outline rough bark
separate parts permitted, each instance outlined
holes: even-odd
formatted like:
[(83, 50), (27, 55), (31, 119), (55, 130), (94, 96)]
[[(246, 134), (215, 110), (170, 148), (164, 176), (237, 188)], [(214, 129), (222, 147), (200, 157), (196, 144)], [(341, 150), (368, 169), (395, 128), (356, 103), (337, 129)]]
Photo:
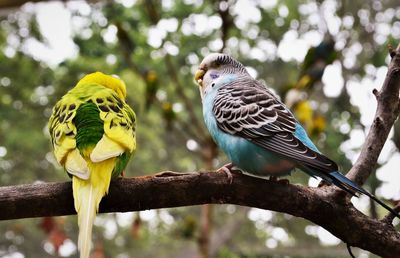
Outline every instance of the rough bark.
[[(389, 223), (369, 218), (354, 208), (348, 200), (338, 195), (335, 188), (331, 187), (312, 188), (255, 178), (243, 175), (233, 174), (233, 183), (230, 183), (225, 173), (206, 172), (202, 173), (195, 173), (190, 174), (158, 176), (147, 176), (127, 179), (123, 178), (116, 180), (111, 183), (109, 194), (101, 201), (100, 212), (123, 212), (204, 204), (209, 203), (219, 204), (226, 203), (261, 208), (286, 213), (307, 219), (323, 227), (342, 240), (352, 246), (356, 246), (384, 257), (400, 257), (400, 233)], [(70, 181), (63, 183), (42, 183), (27, 185), (0, 187), (0, 220), (32, 217), (53, 216), (75, 214)]]

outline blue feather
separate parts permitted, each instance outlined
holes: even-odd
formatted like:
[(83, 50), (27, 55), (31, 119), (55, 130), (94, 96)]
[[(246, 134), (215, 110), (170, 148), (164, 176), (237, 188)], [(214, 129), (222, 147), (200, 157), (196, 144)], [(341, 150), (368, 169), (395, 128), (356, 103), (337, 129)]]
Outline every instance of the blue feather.
[[(357, 195), (359, 193), (369, 195), (369, 193), (361, 187), (357, 185), (357, 184), (346, 177), (338, 171), (333, 171), (328, 174), (324, 173), (318, 173), (318, 172), (306, 169), (303, 169), (311, 176), (317, 176), (321, 178), (329, 183), (333, 183), (334, 184), (353, 195)], [(304, 128), (297, 122), (296, 125), (296, 129), (294, 135), (304, 144), (311, 149), (319, 153), (321, 153), (308, 136)]]
[[(294, 169), (295, 163), (282, 158), (279, 156), (251, 142), (244, 138), (226, 133), (219, 128), (212, 109), (215, 97), (219, 88), (235, 79), (233, 76), (226, 76), (215, 83), (215, 85), (206, 95), (203, 100), (203, 114), (206, 126), (212, 137), (217, 144), (227, 155), (234, 165), (246, 172), (254, 175), (266, 177), (272, 175), (287, 175)], [(270, 173), (266, 173), (267, 170)]]
[(297, 122), (295, 131), (294, 136), (298, 139), (309, 148), (316, 152), (321, 153), (311, 140), (308, 136), (304, 128)]
[[(400, 218), (400, 215), (391, 208), (361, 187), (336, 170), (337, 165), (321, 154), (318, 149), (308, 136), (304, 128), (296, 121), (293, 135), (307, 147), (321, 155), (319, 162), (332, 162), (334, 166), (331, 172), (318, 166), (310, 166), (310, 163), (289, 157), (282, 154), (288, 153), (284, 151), (281, 153), (271, 151), (263, 147), (259, 144), (255, 144), (252, 138), (241, 137), (240, 135), (228, 133), (220, 128), (213, 110), (215, 100), (219, 89), (225, 85), (237, 80), (237, 75), (230, 74), (213, 78), (216, 79), (204, 90), (203, 103), (203, 114), (206, 126), (215, 142), (227, 155), (233, 165), (252, 175), (264, 177), (269, 176), (280, 176), (288, 174), (297, 166), (312, 177), (318, 176), (327, 182), (335, 185), (352, 195), (356, 196), (360, 193), (366, 195)], [(305, 159), (312, 159), (312, 156), (305, 156)], [(271, 135), (267, 134), (263, 136), (267, 139)], [(233, 118), (232, 125), (236, 122)], [(245, 129), (245, 124), (244, 126), (239, 129)]]
[(333, 171), (335, 172), (330, 172), (329, 175), (334, 178), (333, 184), (334, 182), (336, 186), (339, 183), (335, 183), (336, 180), (340, 182), (341, 185), (347, 187), (356, 192), (368, 195), (369, 194), (366, 190), (362, 188), (354, 182), (349, 179), (339, 172), (337, 171)]

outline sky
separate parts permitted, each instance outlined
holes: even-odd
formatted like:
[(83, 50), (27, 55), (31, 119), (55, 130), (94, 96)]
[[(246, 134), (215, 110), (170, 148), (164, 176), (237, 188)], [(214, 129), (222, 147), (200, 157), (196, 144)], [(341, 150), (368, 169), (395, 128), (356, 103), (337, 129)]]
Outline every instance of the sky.
[[(79, 11), (83, 14), (87, 14), (91, 11), (89, 5), (82, 1), (72, 1), (67, 4), (63, 4), (59, 2), (50, 2), (34, 4), (27, 4), (22, 7), (24, 11), (36, 13), (40, 29), (49, 44), (45, 45), (33, 39), (28, 41), (24, 47), (25, 51), (37, 59), (44, 61), (54, 67), (65, 59), (77, 57), (78, 51), (71, 38), (72, 34), (84, 27), (84, 21), (75, 20), (71, 19), (71, 10)], [(361, 113), (361, 123), (366, 126), (365, 131), (357, 128), (350, 133), (350, 139), (342, 144), (341, 149), (351, 161), (355, 162), (359, 153), (357, 149), (362, 145), (373, 120), (376, 107), (376, 101), (372, 92), (373, 88), (381, 89), (388, 67), (372, 67), (368, 72), (376, 76), (361, 79), (361, 81), (352, 81), (348, 82), (347, 90), (351, 98), (351, 103), (359, 108)], [(302, 62), (309, 47), (317, 45), (322, 40), (322, 34), (318, 31), (312, 31), (300, 36), (293, 30), (289, 30), (284, 36), (280, 45), (276, 46), (270, 42), (261, 42), (258, 50), (250, 51), (250, 56), (267, 62), (270, 57), (276, 55), (284, 61), (296, 60)], [(400, 154), (396, 152), (394, 144), (389, 140), (385, 145), (379, 160), (384, 165), (377, 170), (377, 177), (383, 181), (383, 185), (378, 191), (378, 195), (387, 198), (400, 199), (400, 173), (396, 173), (400, 162)], [(327, 97), (337, 97), (344, 85), (341, 65), (338, 61), (326, 68), (322, 81), (324, 85), (323, 90)], [(182, 26), (183, 33), (194, 33), (200, 36), (208, 30), (220, 26), (221, 21), (217, 16), (211, 17), (201, 14), (193, 14), (188, 21), (195, 24), (194, 31), (189, 27)], [(237, 25), (244, 26), (250, 22), (257, 22), (261, 18), (258, 10), (254, 6), (254, 2), (249, 0), (239, 0), (237, 5), (233, 12), (239, 15)], [(162, 20), (151, 29), (147, 42), (154, 47), (158, 47), (166, 33), (177, 30), (177, 19), (171, 18)], [(328, 1), (323, 11), (326, 21), (326, 25), (331, 34), (338, 31), (340, 20), (334, 16), (335, 1)], [(337, 244), (339, 240), (322, 228), (316, 226), (308, 229), (308, 233), (319, 237), (323, 244)], [(282, 228), (273, 228), (274, 237), (266, 241), (266, 246), (271, 248), (276, 247), (278, 242), (287, 239), (287, 233)], [(249, 219), (256, 221), (268, 218), (271, 212), (254, 209), (249, 214)], [(110, 27), (103, 36), (109, 42), (116, 41), (116, 28)], [(352, 200), (355, 206), (363, 211), (367, 211), (366, 200), (354, 198)], [(172, 55), (177, 55), (178, 47), (166, 44), (166, 50)], [(307, 13), (317, 12), (314, 5), (303, 7), (302, 12)], [(142, 218), (149, 221), (154, 214), (150, 211), (141, 212)], [(133, 0), (119, 0), (127, 7), (131, 6), (136, 2)], [(279, 14), (283, 17), (287, 16), (288, 9), (283, 7), (279, 9)], [(276, 1), (264, 1), (266, 9), (276, 5)], [(316, 23), (320, 22), (317, 15), (310, 15), (310, 23)], [(381, 25), (382, 36), (387, 35), (388, 27)], [(218, 49), (221, 43), (217, 41), (213, 43), (208, 47)], [(350, 65), (356, 57), (349, 55), (346, 62)], [(66, 253), (71, 251), (71, 243), (67, 243), (69, 247), (64, 249)], [(0, 156), (5, 154), (6, 150), (0, 146)], [(132, 219), (131, 215), (126, 215), (122, 218), (128, 221)], [(318, 185), (316, 181), (310, 179), (310, 185)], [(253, 33), (255, 38), (258, 32), (249, 30), (249, 34)], [(343, 21), (351, 26), (352, 20)], [(250, 68), (251, 73), (256, 75), (255, 70)], [(169, 1), (162, 1), (168, 7)], [(355, 46), (354, 51), (362, 51)], [(194, 0), (185, 0), (189, 2), (199, 2)], [(199, 62), (195, 58), (193, 62)]]

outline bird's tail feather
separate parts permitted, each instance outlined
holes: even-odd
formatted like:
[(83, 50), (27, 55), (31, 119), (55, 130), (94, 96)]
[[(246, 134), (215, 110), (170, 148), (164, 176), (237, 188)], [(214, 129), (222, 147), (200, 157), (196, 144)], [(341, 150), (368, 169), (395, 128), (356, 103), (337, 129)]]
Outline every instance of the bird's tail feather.
[(367, 191), (354, 182), (349, 179), (339, 172), (336, 171), (334, 172), (329, 173), (330, 178), (330, 182), (349, 193), (355, 196), (359, 193), (363, 194), (369, 197), (377, 203), (379, 204), (394, 215), (400, 219), (400, 217), (399, 213), (387, 205), (372, 194)]
[(96, 213), (98, 210), (99, 204), (102, 198), (108, 191), (112, 172), (115, 163), (114, 158), (97, 163), (93, 163), (89, 162), (90, 177), (87, 181), (74, 176), (73, 179), (73, 190), (75, 206), (78, 216), (79, 233), (78, 242), (78, 248), (80, 251), (80, 258), (89, 258), (91, 248), (92, 228)]
[[(80, 198), (80, 206), (77, 207), (79, 231), (78, 244), (78, 248), (80, 251), (80, 258), (88, 258), (90, 254), (91, 244), (92, 229), (93, 223), (96, 213), (96, 207), (95, 198), (97, 194), (95, 189), (90, 183), (79, 190), (79, 195), (83, 195), (85, 197)], [(76, 177), (74, 177), (72, 181), (76, 181)]]

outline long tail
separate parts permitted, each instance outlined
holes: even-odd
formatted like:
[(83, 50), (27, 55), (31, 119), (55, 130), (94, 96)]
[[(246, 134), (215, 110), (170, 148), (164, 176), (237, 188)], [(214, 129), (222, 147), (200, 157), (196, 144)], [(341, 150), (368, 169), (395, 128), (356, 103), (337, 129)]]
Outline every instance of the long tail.
[(78, 215), (79, 234), (78, 241), (78, 248), (80, 251), (80, 258), (89, 258), (91, 248), (92, 228), (96, 213), (98, 210), (99, 204), (102, 198), (108, 191), (112, 173), (115, 163), (115, 159), (113, 158), (97, 163), (89, 163), (90, 177), (87, 181), (74, 176), (73, 177), (73, 192), (75, 208)]
[(357, 196), (358, 193), (361, 193), (369, 197), (377, 203), (379, 204), (394, 215), (400, 219), (400, 217), (399, 213), (387, 205), (372, 194), (367, 191), (349, 179), (339, 172), (335, 171), (330, 173), (329, 174), (331, 180), (327, 180), (329, 183), (329, 181), (337, 186), (342, 189), (354, 196)]

